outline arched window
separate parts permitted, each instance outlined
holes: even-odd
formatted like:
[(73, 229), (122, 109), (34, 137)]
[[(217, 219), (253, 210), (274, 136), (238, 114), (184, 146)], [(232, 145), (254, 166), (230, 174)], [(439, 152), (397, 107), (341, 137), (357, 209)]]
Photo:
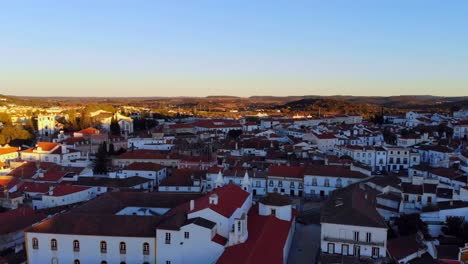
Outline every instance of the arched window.
[(73, 243), (73, 251), (75, 252), (79, 252), (80, 250), (80, 244), (78, 240), (74, 240)]
[(107, 264), (107, 261), (101, 261), (101, 264)]
[(39, 249), (39, 242), (37, 238), (33, 238), (32, 241), (32, 248), (35, 249)]
[(126, 254), (126, 243), (124, 242), (120, 242), (119, 248), (120, 250), (120, 254)]
[(107, 243), (105, 241), (101, 241), (100, 244), (100, 252), (103, 253), (107, 253)]
[(143, 255), (148, 255), (150, 254), (150, 250), (149, 243), (145, 242), (144, 244), (143, 242)]
[(74, 264), (80, 264), (80, 262), (77, 258), (75, 261), (74, 259)]
[(56, 251), (58, 247), (58, 244), (56, 239), (51, 239), (50, 243), (51, 249), (51, 250)]

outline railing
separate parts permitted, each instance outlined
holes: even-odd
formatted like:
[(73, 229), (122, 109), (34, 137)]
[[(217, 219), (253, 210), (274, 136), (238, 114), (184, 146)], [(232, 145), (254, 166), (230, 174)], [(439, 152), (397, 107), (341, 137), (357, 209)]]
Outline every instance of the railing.
[(386, 244), (384, 242), (370, 241), (372, 242), (363, 241), (359, 240), (359, 241), (341, 238), (324, 237), (324, 240), (328, 242), (342, 243), (347, 244), (354, 244), (363, 245), (378, 246), (382, 247)]

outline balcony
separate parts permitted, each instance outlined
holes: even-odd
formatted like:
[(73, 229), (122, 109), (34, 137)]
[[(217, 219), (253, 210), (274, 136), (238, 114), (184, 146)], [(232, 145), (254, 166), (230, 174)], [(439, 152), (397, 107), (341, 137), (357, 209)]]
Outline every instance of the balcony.
[(373, 246), (384, 247), (384, 245), (385, 245), (383, 241), (381, 242), (372, 241), (370, 242), (363, 241), (359, 241), (347, 239), (340, 238), (324, 237), (324, 241), (335, 243), (352, 244), (366, 246)]

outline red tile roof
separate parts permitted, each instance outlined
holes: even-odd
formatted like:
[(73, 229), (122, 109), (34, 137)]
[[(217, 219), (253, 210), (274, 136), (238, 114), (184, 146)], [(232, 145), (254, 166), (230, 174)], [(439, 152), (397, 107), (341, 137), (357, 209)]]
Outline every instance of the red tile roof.
[[(196, 200), (194, 210), (188, 212), (193, 213), (205, 209), (209, 208), (214, 211), (228, 218), (231, 217), (235, 210), (241, 207), (249, 196), (249, 193), (243, 190), (239, 187), (233, 184), (229, 184), (222, 187), (216, 189), (208, 193), (204, 196)], [(209, 199), (212, 194), (218, 195), (218, 204), (210, 204)]]
[(43, 193), (43, 194), (48, 192), (50, 187), (53, 187), (54, 185), (47, 183), (41, 183), (29, 182), (25, 182), (17, 189), (20, 191), (24, 192), (39, 193)]
[(163, 153), (159, 151), (140, 149), (139, 150), (129, 151), (120, 155), (115, 157), (114, 159), (179, 159), (180, 157), (179, 155), (169, 154)]
[(59, 145), (57, 144), (59, 143), (45, 142), (39, 142), (36, 144), (36, 148), (40, 147), (43, 151), (50, 151)]
[(61, 196), (68, 195), (74, 193), (83, 191), (89, 189), (90, 187), (77, 186), (65, 185), (58, 185), (57, 187), (53, 189), (53, 191), (49, 194), (52, 196)]
[(144, 171), (159, 171), (165, 168), (165, 167), (159, 164), (154, 163), (150, 162), (135, 162), (126, 166), (123, 170), (127, 170)]
[(418, 242), (414, 236), (404, 236), (389, 240), (388, 239), (387, 245), (387, 249), (391, 256), (397, 259), (398, 260), (400, 260), (410, 255), (415, 253), (420, 250), (424, 249), (423, 245), (422, 245)]
[(172, 129), (177, 129), (190, 128), (194, 128), (194, 125), (192, 124), (183, 123), (179, 124), (173, 124), (169, 125), (169, 128)]
[(85, 135), (100, 134), (100, 131), (99, 130), (92, 127), (88, 127), (90, 128), (83, 129), (77, 132), (78, 133), (84, 134)]
[(39, 213), (35, 213), (33, 209), (25, 207), (26, 208), (20, 208), (3, 213), (0, 214), (0, 235), (8, 234), (14, 232), (20, 231), (34, 224), (47, 217), (45, 214)]
[(48, 181), (57, 182), (61, 180), (64, 176), (68, 174), (67, 172), (61, 171), (53, 171), (49, 170), (43, 174), (43, 177), (38, 177), (34, 180), (41, 181)]
[(295, 178), (303, 178), (305, 169), (304, 167), (296, 166), (278, 165), (274, 165), (269, 167), (268, 176), (280, 177)]
[(205, 175), (206, 173), (205, 171), (201, 171), (188, 169), (175, 169), (172, 174), (172, 175), (167, 177), (163, 179), (159, 185), (162, 186), (193, 186), (193, 183), (195, 179), (201, 180)]
[(218, 234), (216, 234), (212, 239), (212, 241), (219, 244), (223, 246), (225, 246), (228, 240), (229, 239), (225, 238)]
[(360, 172), (356, 171), (352, 171), (347, 168), (347, 167), (336, 165), (337, 166), (331, 165), (310, 165), (305, 172), (305, 175), (326, 176), (331, 177), (350, 178), (354, 178), (363, 179), (368, 177), (368, 176)]
[(284, 263), (284, 258), (283, 253), (290, 229), (293, 223), (293, 220), (289, 221), (280, 220), (274, 216), (261, 216), (258, 212), (258, 206), (254, 206), (250, 211), (248, 217), (248, 229), (249, 235), (247, 241), (244, 243), (229, 247), (226, 248), (224, 252), (218, 260), (216, 264), (233, 264), (242, 263), (246, 264), (267, 263)]
[(334, 139), (336, 138), (334, 134), (330, 133), (326, 133), (318, 134), (314, 133), (315, 136), (319, 139)]
[(0, 147), (0, 155), (8, 154), (16, 152), (18, 152), (18, 148), (12, 147)]

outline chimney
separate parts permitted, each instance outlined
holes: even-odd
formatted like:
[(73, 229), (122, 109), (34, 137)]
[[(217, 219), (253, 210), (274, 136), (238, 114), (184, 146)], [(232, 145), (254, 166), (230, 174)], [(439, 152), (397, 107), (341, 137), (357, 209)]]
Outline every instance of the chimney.
[(218, 195), (216, 194), (212, 194), (211, 196), (210, 194), (209, 200), (209, 204), (217, 205), (218, 203)]
[(63, 144), (62, 146), (61, 144), (61, 148), (62, 154), (68, 153), (67, 152), (67, 148), (65, 144)]
[(194, 200), (190, 200), (190, 211), (193, 211), (195, 206), (195, 204)]

